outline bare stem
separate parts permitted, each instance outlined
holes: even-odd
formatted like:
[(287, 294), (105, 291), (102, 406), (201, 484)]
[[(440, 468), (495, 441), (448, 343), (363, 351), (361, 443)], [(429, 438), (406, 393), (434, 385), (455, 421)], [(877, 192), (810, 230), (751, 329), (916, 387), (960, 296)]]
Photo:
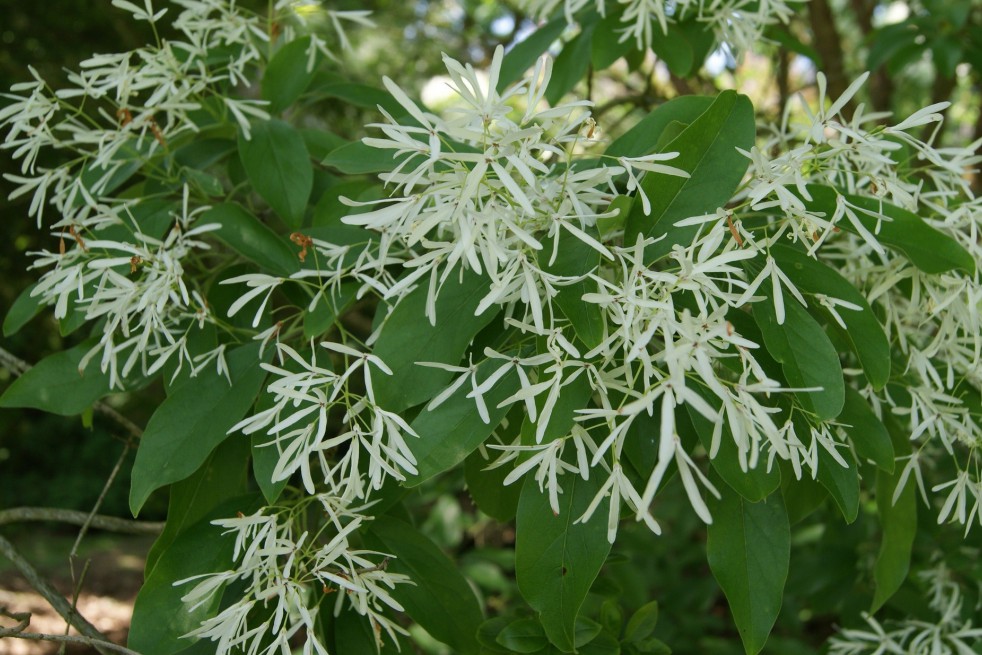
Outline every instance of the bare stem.
[(0, 510), (0, 525), (21, 522), (49, 521), (82, 526), (88, 521), (90, 527), (120, 533), (155, 535), (160, 533), (164, 526), (164, 522), (155, 522), (137, 521), (97, 514), (91, 515), (87, 512), (55, 508), (31, 507), (19, 507)]
[(17, 625), (10, 627), (0, 627), (0, 639), (7, 638), (15, 638), (36, 641), (46, 641), (89, 646), (97, 649), (101, 652), (112, 651), (128, 655), (141, 655), (135, 651), (109, 641), (85, 636), (43, 634), (26, 632), (31, 617), (31, 613), (18, 613), (12, 612), (0, 606), (0, 615), (8, 617), (18, 621)]
[[(52, 608), (83, 636), (89, 640), (87, 643), (104, 655), (108, 655), (113, 650), (119, 651), (122, 647), (112, 646), (103, 634), (76, 611), (72, 607), (69, 603), (47, 580), (43, 579), (34, 567), (25, 559), (21, 555), (8, 540), (0, 535), (0, 555), (4, 556), (14, 564), (32, 587), (50, 604)], [(50, 635), (52, 641), (62, 641), (66, 639), (64, 635), (56, 636)], [(22, 632), (15, 635), (8, 635), (26, 638)]]

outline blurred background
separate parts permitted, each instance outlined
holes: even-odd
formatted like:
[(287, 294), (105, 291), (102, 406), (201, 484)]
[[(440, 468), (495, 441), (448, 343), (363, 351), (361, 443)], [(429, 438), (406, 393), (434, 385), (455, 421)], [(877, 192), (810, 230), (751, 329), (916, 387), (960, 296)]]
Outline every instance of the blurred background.
[[(750, 95), (763, 120), (776, 120), (796, 92), (814, 98), (815, 71), (825, 71), (833, 98), (865, 70), (873, 73), (859, 100), (870, 110), (907, 114), (931, 103), (951, 100), (944, 131), (938, 137), (944, 145), (964, 145), (982, 138), (982, 0), (814, 0), (802, 3), (788, 24), (767, 34), (772, 42), (736, 61), (724, 51), (713, 52), (696, 78), (678, 79), (653, 58), (623, 60), (576, 93), (592, 95), (601, 127), (611, 139), (661, 102), (677, 95), (735, 88)], [(369, 2), (329, 2), (332, 9), (372, 9), (377, 28), (354, 35), (355, 52), (338, 63), (347, 78), (377, 87), (385, 74), (434, 105), (441, 103), (441, 52), (485, 67), (496, 44), (512, 45), (535, 28), (516, 3), (485, 0), (376, 0)], [(2, 409), (0, 413), (0, 507), (43, 506), (90, 510), (125, 446), (119, 427), (97, 414), (90, 422), (32, 411)], [(55, 87), (76, 64), (93, 53), (126, 50), (144, 44), (149, 36), (106, 0), (44, 0), (40, 2), (4, 2), (0, 33), (0, 90), (30, 78), (27, 67), (32, 66)], [(663, 638), (679, 652), (732, 653), (728, 617), (700, 550), (664, 541), (691, 539), (700, 527), (682, 512), (675, 527), (651, 546), (648, 561), (622, 564), (624, 592), (642, 600), (650, 596), (673, 598)], [(462, 566), (482, 588), (491, 607), (517, 593), (509, 578), (508, 530), (475, 513), (467, 497), (452, 492), (459, 481), (450, 480), (417, 499), (421, 515), (433, 539), (458, 555)], [(829, 575), (811, 583), (808, 600), (790, 598), (767, 653), (817, 653), (831, 625), (820, 617), (842, 611), (841, 584), (850, 584), (855, 563), (849, 549), (870, 526), (829, 521), (842, 534), (843, 554), (801, 551)], [(150, 543), (147, 539), (89, 537), (80, 555), (93, 559), (86, 590), (115, 623), (105, 628), (114, 639), (124, 635), (128, 609), (142, 578), (142, 554)], [(28, 198), (6, 199), (13, 186), (0, 177), (0, 313), (5, 314), (17, 296), (35, 281), (28, 252), (39, 249), (44, 237), (27, 215)], [(47, 538), (38, 540), (38, 526), (7, 525), (0, 530), (63, 586), (68, 581), (66, 556), (77, 530), (47, 526)], [(0, 348), (29, 364), (80, 341), (79, 333), (63, 335), (47, 311), (18, 333), (0, 340)], [(352, 140), (364, 134), (361, 126), (378, 118), (373, 113), (327, 104), (318, 108), (336, 132)], [(115, 408), (142, 427), (161, 389), (152, 387), (130, 396), (110, 399)], [(129, 455), (102, 506), (102, 513), (127, 517)], [(4, 560), (0, 559), (0, 606), (29, 591)], [(57, 647), (44, 647), (0, 641), (0, 653), (57, 652)], [(166, 508), (166, 494), (156, 495), (140, 518), (162, 521)], [(17, 172), (7, 152), (0, 150), (0, 174)], [(694, 552), (690, 560), (665, 561), (665, 553)], [(0, 393), (15, 373), (0, 365)], [(627, 530), (622, 542), (650, 538)], [(265, 8), (265, 0), (242, 0), (240, 4)]]

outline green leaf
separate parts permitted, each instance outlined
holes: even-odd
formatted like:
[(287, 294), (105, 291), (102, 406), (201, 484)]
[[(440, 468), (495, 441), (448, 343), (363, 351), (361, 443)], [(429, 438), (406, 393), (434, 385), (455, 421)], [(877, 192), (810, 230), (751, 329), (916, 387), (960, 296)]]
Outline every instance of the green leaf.
[(342, 82), (333, 84), (318, 89), (323, 95), (339, 99), (356, 106), (374, 110), (380, 106), (395, 118), (399, 119), (407, 114), (405, 108), (394, 99), (391, 94), (382, 89), (364, 84)]
[[(588, 348), (593, 348), (600, 344), (604, 336), (604, 325), (602, 313), (598, 305), (583, 302), (582, 295), (596, 290), (596, 283), (590, 280), (582, 280), (573, 284), (560, 287), (554, 300), (566, 318), (570, 320), (576, 334)], [(561, 276), (582, 276), (594, 271), (599, 265), (601, 256), (599, 252), (569, 232), (561, 229), (558, 239), (556, 260), (550, 264), (552, 250), (550, 244), (544, 244), (544, 248), (537, 255), (540, 266), (548, 273)], [(594, 228), (585, 231), (599, 241), (599, 232)]]
[(620, 635), (622, 626), (624, 621), (624, 614), (617, 600), (613, 599), (607, 599), (602, 604), (600, 610), (600, 623), (605, 631), (614, 635)]
[(725, 493), (712, 512), (713, 522), (708, 528), (707, 551), (708, 561), (714, 576), (725, 594), (747, 654), (754, 655), (762, 649), (781, 609), (784, 586), (787, 578), (790, 555), (790, 527), (781, 494), (774, 494), (757, 503), (751, 503), (737, 494)]
[(297, 253), (288, 245), (286, 241), (265, 224), (238, 204), (232, 203), (224, 203), (213, 207), (202, 214), (198, 222), (202, 224), (216, 223), (222, 227), (215, 234), (225, 243), (241, 255), (260, 265), (264, 271), (281, 276), (289, 276), (300, 269)]
[(688, 95), (675, 98), (663, 103), (608, 146), (605, 155), (613, 157), (638, 157), (651, 153), (667, 126), (674, 122), (690, 124), (712, 106), (714, 98), (707, 96), (697, 96)]
[[(560, 389), (548, 421), (545, 426), (541, 426), (541, 412), (545, 403), (545, 399), (541, 397), (535, 399), (540, 412), (539, 420), (533, 423), (527, 414), (521, 428), (522, 444), (548, 443), (554, 440), (568, 435), (573, 427), (576, 416), (575, 412), (588, 406), (593, 393), (589, 379), (584, 373)], [(536, 439), (536, 434), (541, 429), (541, 439)]]
[[(879, 222), (873, 217), (857, 211), (859, 222), (882, 243), (900, 251), (918, 268), (927, 273), (934, 274), (960, 269), (970, 275), (975, 272), (975, 259), (956, 240), (932, 227), (917, 215), (909, 211), (882, 201), (875, 199), (840, 193), (834, 188), (818, 185), (808, 185), (807, 190), (812, 200), (803, 200), (810, 211), (820, 211), (831, 217), (836, 208), (837, 196), (843, 195), (846, 201), (866, 211), (883, 214), (893, 220)], [(857, 232), (850, 221), (844, 218), (836, 223), (840, 228), (853, 232)]]
[(629, 620), (625, 630), (624, 639), (629, 642), (639, 642), (649, 637), (654, 630), (657, 624), (659, 613), (658, 601), (650, 601), (635, 612)]
[(468, 492), (480, 511), (502, 523), (506, 523), (515, 517), (522, 485), (516, 483), (504, 487), (503, 482), (510, 471), (508, 467), (502, 466), (489, 470), (484, 469), (490, 462), (484, 458), (479, 450), (474, 450), (464, 461), (464, 473)]
[(110, 392), (109, 377), (100, 371), (100, 356), (92, 357), (83, 372), (78, 371), (81, 358), (96, 344), (93, 339), (73, 348), (49, 356), (43, 359), (14, 381), (0, 397), (0, 407), (32, 408), (63, 416), (71, 416), (80, 414), (98, 400)]
[[(744, 498), (752, 502), (757, 502), (769, 496), (781, 483), (780, 471), (775, 467), (769, 470), (765, 462), (758, 462), (757, 466), (744, 471), (741, 466), (737, 445), (734, 441), (728, 422), (723, 420), (719, 450), (715, 457), (710, 460), (712, 467), (729, 486)], [(691, 424), (704, 448), (710, 452), (715, 425), (687, 404), (686, 408)], [(707, 402), (715, 409), (719, 409), (723, 403), (711, 393), (698, 387), (694, 387)], [(677, 428), (683, 436), (690, 423), (677, 416)]]
[[(909, 572), (914, 541), (917, 530), (917, 503), (915, 481), (910, 478), (894, 503), (893, 498), (899, 481), (903, 474), (903, 469), (899, 469), (890, 474), (878, 469), (876, 481), (876, 503), (882, 531), (881, 542), (874, 569), (875, 592), (870, 611), (876, 612), (900, 589)], [(892, 442), (897, 454), (902, 456), (911, 454), (911, 445), (904, 432), (890, 416), (887, 421)]]
[[(358, 655), (372, 655), (380, 652), (374, 631), (368, 617), (359, 614), (346, 603), (338, 617), (333, 620), (334, 630), (334, 645), (335, 649), (329, 652), (360, 654)], [(333, 602), (325, 601), (324, 605), (333, 606)], [(387, 642), (385, 646), (392, 647)]]
[(4, 337), (10, 337), (16, 333), (42, 311), (43, 307), (41, 295), (31, 297), (31, 293), (37, 285), (33, 284), (18, 295), (5, 316), (2, 328)]
[(141, 439), (133, 468), (129, 502), (132, 513), (136, 516), (146, 500), (153, 491), (167, 484), (185, 479), (201, 466), (215, 447), (228, 437), (228, 430), (247, 413), (252, 406), (265, 378), (265, 371), (260, 367), (259, 344), (248, 344), (225, 354), (233, 382), (230, 386), (225, 378), (203, 373), (180, 386), (159, 406), (151, 418)]
[(220, 444), (199, 469), (187, 479), (172, 484), (169, 491), (169, 500), (166, 526), (148, 553), (145, 568), (146, 576), (151, 576), (160, 557), (173, 544), (177, 537), (203, 518), (221, 503), (246, 492), (247, 466), (249, 455), (248, 441), (241, 439), (231, 439)]
[[(698, 225), (676, 227), (674, 223), (685, 218), (711, 213), (728, 202), (741, 181), (750, 161), (735, 148), (751, 149), (756, 135), (753, 107), (749, 99), (732, 91), (723, 91), (710, 107), (697, 118), (677, 137), (663, 148), (663, 152), (678, 151), (679, 156), (667, 163), (690, 173), (689, 178), (647, 174), (640, 185), (651, 201), (651, 214), (646, 216), (641, 203), (634, 203), (625, 232), (625, 243), (633, 244), (638, 234), (661, 239), (648, 248), (647, 256), (651, 262), (670, 252), (674, 244), (689, 244), (698, 230)], [(664, 125), (678, 118), (673, 116)]]
[(255, 512), (260, 504), (257, 494), (227, 500), (219, 505), (191, 527), (181, 533), (160, 556), (136, 598), (127, 646), (143, 655), (172, 655), (186, 649), (194, 642), (181, 636), (199, 627), (200, 623), (216, 613), (222, 594), (217, 594), (211, 601), (190, 612), (180, 599), (194, 587), (193, 582), (178, 586), (173, 585), (177, 581), (198, 575), (226, 570), (231, 566), (235, 538), (221, 535), (222, 529), (210, 524), (211, 520), (235, 516), (238, 511), (248, 515)]
[(578, 616), (574, 628), (575, 633), (574, 642), (575, 649), (578, 649), (591, 642), (599, 635), (602, 630), (602, 626), (597, 622), (584, 616)]
[(855, 448), (858, 456), (874, 461), (879, 468), (887, 473), (893, 473), (895, 455), (889, 432), (873, 411), (866, 399), (851, 387), (847, 386), (845, 390), (845, 400), (842, 412), (838, 415), (837, 422), (843, 424), (843, 429)]
[(593, 32), (592, 39), (591, 62), (594, 70), (602, 70), (610, 66), (623, 56), (634, 47), (634, 43), (628, 39), (620, 39), (620, 34), (616, 31), (621, 28), (622, 13), (608, 10), (606, 16), (600, 20)]
[[(468, 383), (461, 386), (441, 404), (432, 410), (424, 409), (411, 424), (420, 439), (411, 439), (408, 444), (416, 458), (417, 474), (405, 484), (414, 486), (457, 465), (490, 436), (491, 432), (501, 423), (509, 408), (496, 407), (520, 388), (517, 374), (512, 370), (505, 374), (484, 396), (490, 421), (486, 424), (481, 417), (474, 399), (466, 397), (470, 390)], [(498, 360), (487, 360), (479, 365), (476, 374), (478, 383), (483, 382), (505, 362)]]
[(845, 448), (840, 454), (849, 466), (844, 467), (832, 458), (825, 449), (818, 446), (818, 471), (817, 478), (821, 485), (827, 489), (848, 524), (854, 522), (858, 515), (860, 487), (859, 472), (851, 453)]
[(838, 313), (847, 328), (843, 332), (861, 363), (865, 375), (876, 390), (882, 389), (889, 379), (890, 371), (891, 350), (889, 341), (866, 298), (855, 286), (830, 267), (793, 248), (779, 244), (771, 247), (770, 253), (781, 269), (799, 290), (811, 294), (821, 294), (852, 303), (863, 308), (859, 311), (840, 308)]
[(301, 226), (313, 183), (313, 168), (302, 136), (291, 125), (276, 119), (253, 124), (251, 138), (247, 140), (240, 134), (238, 145), (240, 158), (252, 188), (270, 205), (291, 228), (296, 229)]
[(386, 172), (394, 170), (405, 159), (406, 155), (398, 155), (396, 151), (372, 147), (360, 141), (356, 141), (344, 145), (334, 150), (323, 160), (322, 164), (347, 174), (362, 174)]
[(761, 330), (768, 352), (780, 363), (789, 385), (794, 388), (820, 388), (820, 391), (796, 391), (795, 396), (803, 408), (823, 420), (837, 418), (844, 404), (845, 386), (841, 365), (836, 350), (820, 325), (795, 299), (789, 298), (785, 303), (785, 320), (783, 325), (778, 323), (773, 302), (768, 298), (752, 305), (754, 317)]
[(513, 82), (520, 80), (537, 59), (560, 37), (567, 25), (566, 17), (560, 15), (539, 28), (525, 39), (511, 48), (503, 58), (496, 91), (500, 92)]
[(475, 634), (483, 620), (481, 609), (472, 590), (453, 562), (433, 543), (409, 524), (388, 516), (379, 516), (370, 523), (364, 538), (369, 547), (396, 556), (388, 565), (389, 572), (409, 575), (415, 585), (397, 585), (390, 593), (405, 609), (408, 615), (435, 638), (450, 646), (454, 652), (466, 655), (480, 652)]
[(344, 282), (336, 290), (332, 287), (318, 297), (316, 304), (305, 312), (303, 322), (304, 336), (307, 340), (324, 334), (334, 325), (338, 318), (355, 299), (360, 283), (354, 282)]
[(619, 642), (615, 637), (608, 633), (602, 632), (594, 639), (577, 650), (580, 655), (621, 655), (622, 651)]
[(651, 48), (657, 57), (662, 60), (669, 69), (671, 73), (679, 77), (688, 76), (696, 62), (692, 46), (682, 31), (672, 24), (665, 33), (658, 32), (651, 41)]
[(564, 95), (571, 90), (579, 81), (583, 79), (591, 63), (591, 56), (592, 34), (596, 23), (586, 22), (582, 23), (582, 31), (565, 45), (555, 60), (549, 83), (544, 95), (548, 103), (553, 106), (557, 105)]
[(537, 619), (519, 619), (506, 626), (496, 637), (497, 643), (515, 653), (534, 653), (546, 647), (549, 643), (542, 626)]
[(519, 590), (530, 606), (536, 610), (550, 642), (566, 652), (574, 651), (576, 619), (580, 609), (610, 550), (607, 534), (606, 510), (600, 507), (586, 523), (576, 523), (600, 488), (601, 480), (595, 475), (588, 480), (573, 476), (563, 483), (564, 493), (559, 497), (560, 513), (554, 516), (547, 494), (540, 492), (537, 483), (529, 477), (524, 483), (516, 520), (515, 568)]
[(479, 627), (476, 636), (478, 643), (487, 651), (498, 653), (509, 653), (510, 651), (500, 645), (497, 641), (497, 637), (501, 632), (511, 621), (507, 616), (497, 616), (483, 622)]
[(410, 293), (386, 316), (384, 325), (373, 351), (392, 370), (392, 375), (373, 371), (372, 380), (376, 399), (381, 406), (390, 411), (400, 411), (428, 400), (447, 385), (454, 374), (438, 368), (416, 365), (417, 361), (436, 362), (453, 365), (458, 364), (474, 336), (497, 316), (491, 308), (478, 316), (474, 314), (482, 298), (488, 293), (488, 280), (484, 277), (469, 272), (460, 280), (453, 275), (443, 286), (435, 303), (436, 326), (426, 316), (428, 285), (423, 283)]
[(315, 69), (308, 70), (308, 50), (310, 46), (310, 36), (304, 36), (286, 43), (278, 49), (269, 62), (261, 82), (261, 97), (269, 102), (269, 114), (278, 114), (295, 102), (307, 90), (315, 75)]

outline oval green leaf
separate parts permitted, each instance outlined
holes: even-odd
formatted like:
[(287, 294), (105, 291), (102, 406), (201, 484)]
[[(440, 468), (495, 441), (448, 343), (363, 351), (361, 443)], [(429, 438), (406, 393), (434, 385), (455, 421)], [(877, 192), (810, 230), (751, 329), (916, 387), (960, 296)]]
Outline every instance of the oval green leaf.
[(291, 125), (276, 119), (253, 124), (251, 138), (247, 141), (241, 133), (238, 143), (240, 158), (251, 186), (291, 228), (296, 229), (301, 226), (313, 183), (313, 169), (303, 137)]

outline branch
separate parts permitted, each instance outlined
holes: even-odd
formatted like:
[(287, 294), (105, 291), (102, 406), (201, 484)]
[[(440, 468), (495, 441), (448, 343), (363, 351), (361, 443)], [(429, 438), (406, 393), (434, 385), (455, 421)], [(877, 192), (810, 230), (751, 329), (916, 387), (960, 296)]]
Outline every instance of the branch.
[[(93, 410), (108, 417), (127, 432), (131, 438), (140, 438), (142, 434), (142, 429), (120, 413), (108, 403), (100, 400), (93, 404)], [(33, 366), (0, 346), (0, 364), (14, 375), (18, 377), (30, 370)]]
[(11, 612), (0, 606), (0, 615), (8, 617), (19, 622), (16, 626), (6, 628), (0, 627), (0, 639), (8, 637), (36, 641), (48, 641), (69, 644), (76, 644), (89, 646), (98, 649), (105, 649), (121, 653), (125, 655), (141, 655), (125, 647), (112, 642), (83, 636), (69, 635), (55, 635), (25, 632), (31, 617), (31, 613), (19, 613)]
[[(89, 644), (104, 655), (109, 655), (110, 650), (117, 650), (122, 647), (110, 647), (108, 641), (104, 635), (76, 611), (71, 606), (68, 602), (50, 583), (43, 579), (30, 563), (22, 557), (8, 540), (0, 535), (0, 554), (10, 560), (20, 571), (34, 589), (40, 593), (56, 612), (60, 615), (83, 636), (90, 640)], [(51, 640), (57, 641), (64, 639), (61, 635)]]
[[(66, 523), (72, 525), (84, 526), (90, 515), (88, 512), (56, 508), (30, 507), (19, 507), (4, 510), (0, 510), (0, 525), (18, 522), (31, 521), (48, 521)], [(163, 530), (165, 524), (161, 522), (150, 522), (130, 520), (104, 515), (92, 515), (91, 527), (121, 533), (134, 534), (157, 535)]]

